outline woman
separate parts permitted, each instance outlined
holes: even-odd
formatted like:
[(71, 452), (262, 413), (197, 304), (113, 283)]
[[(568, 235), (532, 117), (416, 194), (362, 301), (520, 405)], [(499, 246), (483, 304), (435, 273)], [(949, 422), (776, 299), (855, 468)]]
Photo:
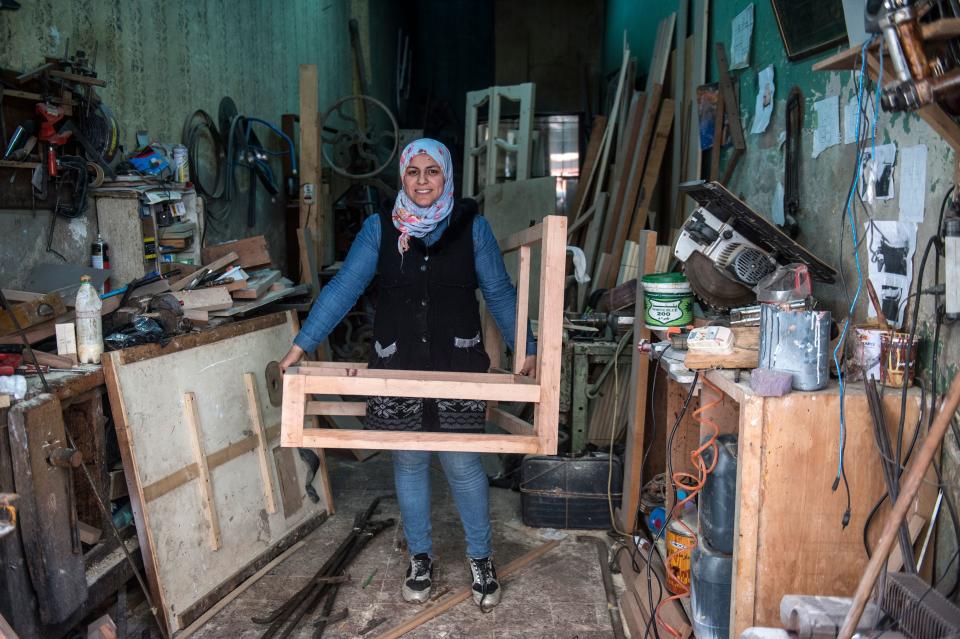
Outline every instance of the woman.
[[(491, 229), (471, 199), (455, 201), (450, 151), (440, 142), (424, 138), (410, 143), (400, 156), (401, 189), (391, 212), (368, 216), (337, 276), (323, 289), (289, 352), (280, 363), (283, 370), (317, 348), (355, 303), (376, 274), (378, 278), (378, 299), (374, 327), (374, 351), (370, 354), (369, 368), (474, 372), (487, 372), (491, 363), (483, 348), (476, 290), (479, 286), (506, 343), (513, 349), (516, 295)], [(501, 593), (492, 558), (487, 478), (478, 453), (438, 452), (464, 527), (474, 601), (485, 610), (499, 603)], [(411, 561), (402, 588), (403, 600), (420, 604), (430, 599), (433, 561), (430, 516), (429, 451), (392, 451), (395, 485)], [(475, 400), (441, 400), (412, 398), (370, 397), (367, 402), (366, 426), (373, 429), (458, 432), (483, 432), (486, 402)], [(529, 330), (522, 374), (532, 375), (536, 366), (536, 345)]]

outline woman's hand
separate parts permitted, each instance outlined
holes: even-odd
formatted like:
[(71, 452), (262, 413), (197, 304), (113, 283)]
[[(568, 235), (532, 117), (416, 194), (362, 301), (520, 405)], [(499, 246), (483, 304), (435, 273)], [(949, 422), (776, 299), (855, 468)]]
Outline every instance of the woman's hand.
[(519, 373), (521, 375), (535, 377), (536, 375), (536, 369), (537, 357), (538, 356), (534, 355), (527, 356)]
[(294, 344), (279, 363), (279, 366), (282, 373), (285, 373), (287, 368), (296, 364), (301, 360), (305, 353), (303, 349)]

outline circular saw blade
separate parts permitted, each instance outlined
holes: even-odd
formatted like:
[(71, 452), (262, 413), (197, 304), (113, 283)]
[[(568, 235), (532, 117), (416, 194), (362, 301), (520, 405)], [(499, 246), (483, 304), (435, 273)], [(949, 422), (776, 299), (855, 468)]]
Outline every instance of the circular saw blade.
[(683, 269), (694, 293), (702, 301), (711, 307), (718, 310), (726, 310), (736, 307), (750, 305), (756, 302), (756, 295), (752, 290), (731, 280), (722, 274), (711, 260), (700, 252), (695, 252), (684, 262)]

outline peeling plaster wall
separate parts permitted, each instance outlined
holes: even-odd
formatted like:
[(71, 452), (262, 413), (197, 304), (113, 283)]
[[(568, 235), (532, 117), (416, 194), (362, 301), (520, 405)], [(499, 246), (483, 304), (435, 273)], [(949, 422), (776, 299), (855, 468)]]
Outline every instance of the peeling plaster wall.
[[(280, 124), (280, 115), (299, 111), (298, 64), (318, 64), (320, 110), (351, 91), (348, 0), (283, 0), (277, 3), (254, 0), (215, 0), (150, 2), (143, 0), (105, 2), (52, 0), (23, 1), (20, 11), (0, 11), (0, 67), (24, 70), (40, 65), (45, 55), (62, 55), (68, 41), (71, 53), (80, 48), (91, 54), (98, 43), (96, 66), (100, 77), (110, 84), (99, 92), (120, 121), (123, 146), (133, 148), (137, 129), (146, 129), (153, 140), (179, 142), (185, 117), (202, 107), (216, 119), (220, 98), (230, 95), (242, 113)], [(0, 269), (4, 286), (17, 286), (34, 263), (60, 261), (43, 250), (50, 218), (48, 211), (26, 212), (0, 211)], [(282, 194), (272, 203), (264, 188), (258, 188), (258, 214), (256, 228), (246, 228), (246, 176), (241, 176), (241, 190), (228, 221), (208, 228), (207, 243), (259, 234), (267, 235), (276, 262), (284, 263)], [(86, 221), (58, 222), (53, 244), (72, 263), (87, 263), (93, 214), (88, 212)], [(260, 139), (271, 148), (280, 148), (280, 138), (260, 132)], [(273, 166), (275, 175), (283, 175), (278, 159)]]

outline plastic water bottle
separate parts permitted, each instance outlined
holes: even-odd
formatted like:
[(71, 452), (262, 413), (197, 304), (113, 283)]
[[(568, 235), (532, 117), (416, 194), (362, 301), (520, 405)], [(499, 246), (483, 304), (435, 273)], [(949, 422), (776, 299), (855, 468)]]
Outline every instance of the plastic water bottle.
[(96, 290), (90, 282), (91, 278), (85, 275), (81, 277), (81, 284), (77, 294), (75, 303), (76, 315), (77, 349), (80, 363), (99, 363), (103, 352), (102, 320), (101, 315), (102, 303)]

